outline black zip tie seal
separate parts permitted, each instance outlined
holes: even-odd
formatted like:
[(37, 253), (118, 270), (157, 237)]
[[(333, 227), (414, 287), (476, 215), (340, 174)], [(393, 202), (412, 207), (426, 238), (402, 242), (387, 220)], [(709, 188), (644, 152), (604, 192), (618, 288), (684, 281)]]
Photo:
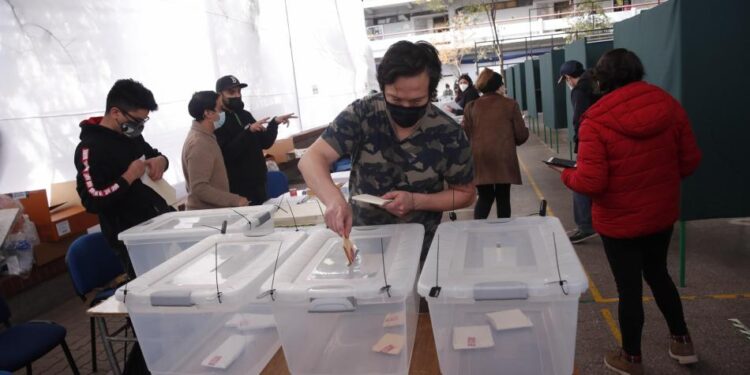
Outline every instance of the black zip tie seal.
[(391, 286), (387, 281), (386, 272), (384, 253), (383, 237), (380, 238), (381, 250), (381, 257), (382, 261), (383, 269), (384, 286), (380, 288), (380, 293), (386, 292), (389, 298), (391, 298), (391, 292), (390, 294)]
[(274, 265), (274, 269), (272, 275), (272, 279), (270, 289), (263, 292), (255, 298), (257, 299), (261, 299), (265, 297), (270, 295), (272, 301), (275, 301), (275, 295), (276, 289), (274, 288), (275, 280), (275, 274), (277, 270), (279, 255), (280, 257), (280, 251), (282, 246), (282, 242), (280, 240), (277, 252), (276, 259)]
[(434, 298), (438, 298), (442, 288), (439, 285), (438, 279), (439, 273), (439, 250), (440, 244), (439, 235), (435, 235), (437, 236), (437, 243), (436, 266), (436, 277), (435, 286), (430, 289), (429, 296)]

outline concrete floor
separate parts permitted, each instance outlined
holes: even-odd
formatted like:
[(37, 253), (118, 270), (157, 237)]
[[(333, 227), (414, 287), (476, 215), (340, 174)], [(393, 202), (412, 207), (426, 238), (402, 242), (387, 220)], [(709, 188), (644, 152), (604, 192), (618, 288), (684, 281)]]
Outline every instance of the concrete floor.
[[(643, 355), (647, 373), (655, 374), (750, 374), (750, 339), (738, 331), (728, 319), (738, 319), (750, 327), (750, 220), (720, 220), (693, 221), (687, 224), (687, 252), (686, 287), (680, 289), (687, 319), (701, 362), (691, 367), (682, 367), (667, 356), (668, 333), (666, 325), (650, 295), (648, 288), (644, 286), (646, 322), (643, 335)], [(576, 353), (576, 369), (578, 374), (607, 374), (602, 362), (604, 353), (618, 346), (617, 310), (616, 289), (599, 238), (594, 238), (575, 247), (590, 278), (590, 290), (582, 296), (579, 311)], [(68, 328), (68, 342), (83, 374), (91, 373), (88, 320), (85, 315), (86, 305), (75, 297), (66, 274), (9, 300), (12, 309), (24, 312), (15, 314), (16, 321), (28, 318), (53, 320)], [(568, 157), (567, 140), (561, 131), (559, 154), (543, 142), (545, 137), (533, 135), (518, 151), (522, 165), (524, 184), (512, 187), (513, 216), (523, 216), (537, 211), (540, 197), (547, 198), (553, 215), (558, 216), (566, 228), (573, 229), (572, 194), (561, 184), (557, 173), (547, 168), (541, 161), (551, 156)], [(39, 374), (70, 373), (61, 350), (57, 349), (33, 364), (34, 371)], [(677, 233), (676, 229), (670, 252), (670, 270), (676, 282), (679, 274)], [(107, 373), (109, 367), (99, 345), (99, 373)], [(458, 216), (471, 217), (467, 211)], [(415, 362), (411, 370), (421, 366)]]

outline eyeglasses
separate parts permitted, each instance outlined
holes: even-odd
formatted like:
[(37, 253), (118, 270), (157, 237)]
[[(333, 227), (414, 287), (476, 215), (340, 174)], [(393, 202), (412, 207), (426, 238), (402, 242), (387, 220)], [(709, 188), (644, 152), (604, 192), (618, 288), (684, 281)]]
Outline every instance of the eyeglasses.
[(136, 123), (137, 124), (144, 124), (150, 119), (147, 115), (145, 118), (141, 119), (139, 119), (133, 116), (126, 111), (120, 111), (127, 117), (132, 121)]

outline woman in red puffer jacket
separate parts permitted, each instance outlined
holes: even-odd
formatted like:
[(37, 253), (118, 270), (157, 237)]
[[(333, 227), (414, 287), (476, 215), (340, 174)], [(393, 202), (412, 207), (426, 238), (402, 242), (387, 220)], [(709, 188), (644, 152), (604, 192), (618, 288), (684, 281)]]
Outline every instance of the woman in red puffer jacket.
[(591, 197), (593, 226), (600, 235), (616, 282), (619, 296), (619, 315), (623, 349), (605, 356), (605, 365), (622, 374), (642, 374), (640, 343), (644, 317), (642, 302), (642, 275), (651, 288), (658, 306), (667, 321), (672, 337), (668, 354), (682, 364), (693, 363), (697, 360), (684, 318), (680, 297), (667, 269), (667, 253), (674, 223), (679, 216), (680, 181), (697, 169), (701, 157), (686, 112), (677, 101), (661, 88), (642, 81), (644, 70), (640, 60), (633, 52), (623, 49), (615, 49), (602, 56), (594, 71), (595, 79), (605, 95), (584, 114), (579, 133), (579, 153), (576, 168), (564, 170), (561, 177), (564, 184), (573, 190)]

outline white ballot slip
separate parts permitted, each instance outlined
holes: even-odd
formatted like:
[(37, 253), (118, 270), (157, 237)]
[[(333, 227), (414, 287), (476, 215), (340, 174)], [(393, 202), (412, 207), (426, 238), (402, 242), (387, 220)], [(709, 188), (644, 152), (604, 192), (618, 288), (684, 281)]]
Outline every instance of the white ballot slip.
[(392, 200), (388, 200), (375, 196), (368, 194), (357, 195), (352, 197), (351, 199), (360, 202), (372, 204), (381, 207), (388, 203), (392, 202)]
[(495, 330), (506, 330), (532, 327), (533, 323), (529, 319), (520, 309), (514, 309), (510, 310), (506, 310), (486, 314), (492, 325)]
[(405, 344), (405, 339), (403, 335), (387, 333), (372, 347), (372, 350), (376, 352), (381, 353), (393, 355), (399, 355)]
[(453, 348), (456, 350), (475, 349), (492, 347), (494, 346), (494, 342), (489, 325), (484, 325), (480, 326), (475, 326), (453, 327)]
[(277, 327), (272, 314), (255, 314), (247, 313), (245, 314), (235, 314), (230, 320), (225, 323), (225, 326), (229, 328), (234, 328), (241, 331), (258, 330)]
[(246, 340), (252, 339), (252, 336), (233, 335), (228, 338), (215, 350), (207, 357), (205, 358), (201, 364), (206, 367), (221, 369), (227, 369), (232, 363), (244, 350)]
[[(165, 180), (163, 178), (157, 181), (152, 180), (149, 176), (149, 169), (147, 166), (145, 172), (141, 177), (142, 183), (152, 189), (164, 199), (169, 206), (174, 205), (177, 201), (176, 189), (173, 187)], [(145, 160), (145, 156), (141, 156), (141, 160)]]
[(388, 328), (386, 327), (391, 327), (404, 326), (406, 318), (405, 317), (405, 311), (399, 311), (401, 312), (391, 313), (387, 314), (385, 318), (383, 323), (383, 327)]

